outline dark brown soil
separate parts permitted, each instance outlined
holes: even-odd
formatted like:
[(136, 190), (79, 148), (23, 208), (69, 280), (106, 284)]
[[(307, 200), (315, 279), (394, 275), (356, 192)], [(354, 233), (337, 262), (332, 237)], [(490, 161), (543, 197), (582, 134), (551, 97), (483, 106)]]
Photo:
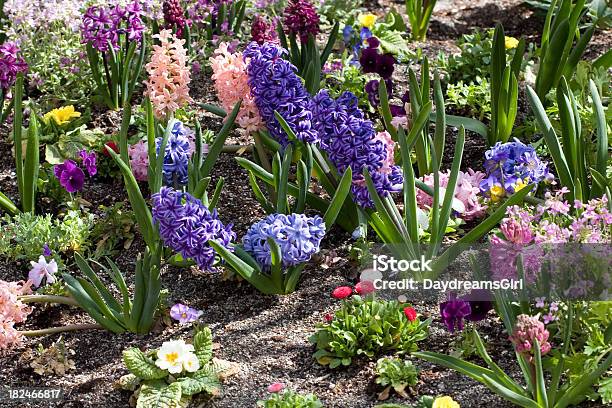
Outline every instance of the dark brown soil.
[[(322, 255), (308, 265), (296, 292), (286, 296), (263, 296), (246, 283), (224, 278), (221, 274), (203, 273), (195, 269), (165, 267), (162, 284), (170, 291), (169, 304), (181, 302), (204, 311), (201, 321), (212, 329), (218, 348), (215, 356), (240, 364), (240, 372), (226, 382), (222, 396), (205, 403), (206, 407), (234, 408), (253, 407), (258, 399), (266, 397), (266, 386), (277, 380), (300, 392), (313, 392), (329, 407), (363, 408), (377, 405), (376, 395), (380, 390), (374, 383), (375, 362), (357, 358), (349, 368), (332, 370), (319, 365), (311, 358), (315, 348), (307, 341), (327, 313), (334, 313), (339, 303), (330, 297), (331, 290), (340, 285), (354, 284), (359, 272), (358, 268), (347, 260), (350, 235), (335, 229), (324, 241)], [(0, 381), (4, 387), (61, 387), (65, 394), (64, 400), (55, 404), (0, 401), (0, 407), (127, 407), (131, 393), (114, 389), (112, 384), (127, 371), (121, 361), (121, 352), (128, 347), (153, 348), (168, 340), (190, 336), (190, 327), (160, 325), (146, 337), (127, 334), (117, 335), (101, 330), (62, 334), (65, 344), (77, 353), (73, 356), (77, 369), (62, 376), (52, 375), (38, 376), (20, 356), (26, 349), (41, 343), (46, 346), (57, 340), (57, 335), (27, 340), (23, 347), (0, 354)], [(427, 42), (422, 45), (426, 54), (434, 58), (439, 52), (457, 52), (454, 42), (459, 36), (476, 28), (489, 28), (501, 20), (509, 35), (521, 36), (537, 41), (543, 19), (524, 6), (520, 0), (494, 0), (457, 1), (441, 0), (436, 7)], [(240, 239), (250, 224), (266, 215), (251, 193), (246, 173), (236, 162), (232, 155), (222, 154), (213, 172), (213, 178), (225, 177), (225, 186), (219, 205), (219, 214), (223, 221), (232, 223)], [(415, 395), (450, 395), (464, 407), (508, 407), (512, 406), (479, 384), (457, 373), (415, 359), (414, 363), (421, 369)], [(522, 381), (500, 321), (492, 318), (477, 325), (494, 359), (517, 380)], [(91, 319), (75, 308), (63, 306), (37, 309), (29, 318), (23, 329), (31, 329), (75, 323), (93, 323)], [(96, 206), (126, 200), (126, 195), (121, 180), (104, 180), (87, 184), (83, 197)], [(447, 352), (453, 339), (438, 319), (437, 305), (418, 303), (415, 308), (425, 316), (434, 316), (429, 339), (420, 344), (423, 349)], [(481, 168), (485, 142), (478, 136), (468, 133), (462, 167)], [(126, 274), (127, 283), (133, 283), (132, 270), (137, 253), (145, 247), (138, 237), (129, 250), (119, 252), (115, 260)], [(192, 94), (197, 103), (215, 102), (208, 73), (204, 71), (193, 81)], [(2, 160), (0, 164), (0, 190), (13, 199), (17, 194), (12, 160)], [(4, 259), (0, 266), (0, 278), (7, 280), (24, 279), (27, 273), (27, 265)], [(94, 123), (110, 133), (116, 132), (120, 121), (119, 113), (95, 114)], [(607, 50), (611, 44), (609, 32), (595, 35), (587, 54), (590, 59)], [(444, 162), (445, 168), (450, 164), (457, 132), (449, 127)], [(404, 3), (383, 1), (367, 1), (368, 8), (375, 11), (392, 6), (404, 13)], [(1, 128), (0, 153), (5, 158), (12, 157), (7, 126)], [(199, 110), (203, 128), (219, 129), (221, 125), (219, 118)], [(249, 140), (235, 133), (227, 143), (246, 144)], [(393, 395), (390, 401), (410, 403), (417, 400), (402, 401)]]

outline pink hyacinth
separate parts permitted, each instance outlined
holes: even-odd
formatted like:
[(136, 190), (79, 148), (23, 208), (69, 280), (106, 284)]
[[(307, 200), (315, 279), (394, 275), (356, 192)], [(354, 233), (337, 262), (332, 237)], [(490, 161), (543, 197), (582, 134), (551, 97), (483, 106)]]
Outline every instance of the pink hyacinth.
[(144, 140), (140, 140), (140, 141), (136, 143), (128, 148), (128, 152), (130, 159), (130, 164), (131, 168), (136, 180), (141, 181), (147, 181), (148, 177), (148, 168), (149, 164), (148, 151), (148, 145)]
[(523, 222), (514, 218), (506, 218), (501, 222), (500, 228), (506, 239), (512, 243), (524, 245), (528, 244), (532, 241), (534, 237), (529, 226)]
[(14, 324), (24, 322), (32, 310), (31, 308), (19, 300), (19, 296), (30, 294), (32, 281), (22, 282), (7, 282), (0, 279), (0, 350), (21, 343), (21, 334), (14, 328)]
[(247, 72), (248, 60), (244, 59), (242, 53), (233, 53), (228, 49), (229, 44), (223, 41), (215, 52), (214, 56), (210, 58), (210, 61), (213, 72), (212, 78), (215, 84), (217, 95), (223, 109), (227, 112), (231, 112), (235, 104), (242, 98), (241, 107), (236, 119), (236, 123), (248, 133), (255, 132), (263, 128), (264, 126), (250, 88), (248, 82), (248, 76)]
[(547, 354), (551, 349), (551, 345), (548, 341), (549, 333), (546, 329), (544, 324), (540, 321), (538, 316), (530, 316), (522, 314), (517, 317), (514, 330), (510, 338), (510, 339), (515, 346), (518, 353), (528, 356), (531, 362), (533, 358), (533, 349), (536, 339), (539, 344), (541, 355)]
[[(463, 204), (464, 210), (459, 214), (461, 218), (467, 221), (482, 217), (485, 214), (487, 206), (483, 204), (479, 194), (480, 190), (479, 186), (486, 174), (470, 169), (466, 172), (459, 171), (454, 197)], [(433, 198), (422, 190), (417, 189), (417, 203), (422, 209), (429, 208), (433, 205)], [(450, 176), (450, 169), (446, 172), (439, 172), (439, 179), (440, 187), (447, 187)], [(429, 174), (419, 179), (432, 188), (434, 187), (434, 178), (433, 174)]]
[(378, 132), (376, 136), (375, 135), (375, 140), (381, 140), (386, 150), (386, 158), (382, 166), (379, 171), (387, 174), (391, 173), (393, 166), (395, 166), (394, 152), (395, 144), (390, 135), (386, 130), (382, 132)]
[(187, 53), (184, 47), (185, 40), (175, 37), (170, 30), (162, 30), (158, 35), (152, 36), (159, 39), (161, 45), (154, 45), (151, 60), (145, 67), (150, 78), (145, 82), (147, 88), (145, 93), (153, 104), (155, 116), (159, 119), (166, 119), (179, 108), (192, 101), (189, 95), (190, 72)]

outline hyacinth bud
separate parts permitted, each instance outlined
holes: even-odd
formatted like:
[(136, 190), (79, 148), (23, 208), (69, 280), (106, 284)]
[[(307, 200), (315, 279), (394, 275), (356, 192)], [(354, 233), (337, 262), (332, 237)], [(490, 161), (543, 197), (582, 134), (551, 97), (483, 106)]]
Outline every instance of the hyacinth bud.
[(536, 339), (540, 346), (540, 351), (543, 356), (551, 350), (551, 345), (548, 341), (549, 333), (546, 329), (544, 324), (539, 320), (538, 316), (530, 316), (522, 314), (517, 317), (517, 319), (514, 330), (510, 338), (510, 339), (515, 346), (518, 353), (528, 355), (531, 362), (534, 347)]

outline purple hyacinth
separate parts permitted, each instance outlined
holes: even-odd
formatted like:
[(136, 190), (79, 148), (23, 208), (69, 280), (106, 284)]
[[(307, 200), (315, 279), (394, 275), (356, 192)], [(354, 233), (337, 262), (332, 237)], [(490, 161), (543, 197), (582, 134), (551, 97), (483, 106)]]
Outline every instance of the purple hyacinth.
[[(175, 181), (180, 185), (185, 185), (188, 181), (188, 165), (191, 152), (190, 147), (189, 139), (181, 121), (176, 121), (173, 126), (165, 147), (165, 152), (162, 171), (164, 179), (164, 183), (169, 186), (174, 185)], [(162, 141), (162, 137), (156, 138), (156, 152), (159, 156)]]
[(367, 167), (377, 191), (382, 196), (386, 196), (391, 192), (401, 191), (403, 180), (401, 167), (389, 164), (393, 161), (388, 143), (379, 137), (371, 121), (365, 119), (363, 112), (357, 106), (358, 102), (356, 97), (350, 92), (345, 92), (336, 100), (332, 99), (327, 90), (322, 90), (313, 98), (312, 109), (315, 119), (315, 124), (321, 138), (321, 146), (327, 153), (329, 158), (341, 174), (350, 166), (353, 173), (353, 180), (352, 193), (357, 203), (364, 207), (372, 207), (373, 203), (366, 186), (363, 172)]
[(278, 42), (277, 33), (274, 26), (274, 22), (270, 23), (267, 22), (266, 18), (258, 14), (253, 20), (251, 27), (251, 40), (256, 42), (260, 45), (262, 45), (266, 42)]
[(303, 85), (302, 81), (296, 74), (297, 68), (282, 57), (288, 52), (276, 44), (266, 43), (260, 46), (255, 42), (251, 42), (244, 53), (244, 58), (250, 58), (248, 69), (249, 85), (259, 111), (270, 133), (283, 147), (289, 145), (289, 140), (286, 134), (275, 117), (274, 111), (278, 111), (299, 139), (307, 143), (316, 143), (320, 139), (312, 124), (313, 115), (309, 107), (310, 96)]
[(84, 184), (85, 174), (73, 160), (66, 160), (64, 163), (54, 166), (54, 174), (61, 184), (70, 194), (81, 190)]
[(464, 326), (463, 320), (471, 314), (471, 307), (469, 302), (463, 299), (457, 298), (455, 294), (450, 294), (447, 301), (440, 304), (440, 309), (441, 317), (448, 330), (452, 333), (456, 330), (462, 331)]
[(181, 37), (184, 29), (187, 23), (185, 18), (184, 11), (181, 5), (179, 0), (164, 0), (162, 7), (164, 17), (165, 25), (166, 29), (176, 29), (176, 36)]
[(96, 158), (96, 153), (94, 152), (89, 153), (84, 149), (79, 152), (79, 155), (82, 160), (82, 164), (88, 173), (91, 178), (97, 173)]
[(23, 57), (19, 55), (20, 51), (18, 47), (13, 42), (8, 42), (0, 45), (0, 87), (5, 93), (14, 83), (18, 73), (28, 71), (28, 66)]
[(303, 214), (271, 214), (263, 220), (258, 222), (250, 227), (243, 239), (243, 248), (265, 269), (269, 269), (271, 265), (271, 256), (268, 238), (272, 238), (278, 245), (281, 253), (283, 266), (288, 267), (307, 262), (311, 256), (319, 251), (320, 243), (325, 234), (326, 228), (323, 219), (319, 216), (309, 217)]
[(193, 259), (202, 270), (211, 270), (215, 260), (215, 252), (207, 241), (213, 240), (231, 250), (229, 246), (236, 235), (232, 230), (232, 224), (224, 226), (218, 218), (216, 209), (211, 212), (203, 204), (200, 200), (187, 193), (180, 192), (168, 187), (162, 187), (160, 192), (152, 195), (152, 202), (153, 206), (152, 213), (154, 222), (158, 226), (160, 236), (166, 246), (181, 254), (184, 259)]
[(92, 6), (87, 9), (83, 17), (81, 27), (82, 43), (89, 43), (97, 50), (104, 53), (109, 51), (109, 43), (115, 50), (119, 50), (119, 35), (126, 34), (129, 41), (139, 41), (142, 37), (145, 27), (141, 19), (142, 11), (142, 7), (138, 1), (134, 1), (125, 7), (118, 5), (112, 7)]

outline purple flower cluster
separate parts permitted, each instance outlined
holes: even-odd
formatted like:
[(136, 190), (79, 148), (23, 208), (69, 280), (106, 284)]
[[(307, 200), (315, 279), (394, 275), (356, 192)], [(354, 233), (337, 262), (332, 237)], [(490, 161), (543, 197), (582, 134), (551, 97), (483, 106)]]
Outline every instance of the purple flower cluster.
[(299, 36), (301, 42), (306, 43), (310, 35), (316, 37), (319, 32), (319, 17), (314, 6), (306, 0), (290, 0), (288, 5), (284, 10), (284, 25), (288, 33)]
[[(163, 166), (162, 172), (165, 185), (172, 186), (175, 182), (181, 185), (186, 185), (188, 182), (188, 167), (189, 159), (191, 154), (190, 141), (182, 122), (176, 121), (173, 126), (165, 147)], [(162, 140), (164, 140), (160, 137), (156, 139), (156, 152), (159, 156)]]
[[(380, 80), (372, 79), (366, 83), (365, 88), (366, 94), (367, 92), (368, 99), (371, 105), (376, 108), (380, 105), (380, 94), (379, 96)], [(391, 79), (384, 79), (388, 96), (389, 100), (392, 96), (393, 86)]]
[(360, 63), (364, 73), (377, 73), (385, 80), (390, 79), (394, 71), (394, 65), (396, 61), (392, 54), (389, 53), (381, 54), (378, 48), (381, 42), (375, 37), (371, 37), (367, 39), (368, 47), (361, 51)]
[(283, 146), (289, 145), (288, 137), (275, 117), (274, 111), (278, 112), (288, 124), (299, 139), (307, 143), (317, 143), (319, 137), (312, 124), (313, 115), (309, 107), (310, 97), (297, 74), (297, 68), (282, 57), (288, 52), (274, 43), (265, 43), (261, 46), (252, 41), (244, 52), (244, 57), (250, 59), (248, 67), (248, 82), (257, 107), (271, 135)]
[(336, 100), (332, 99), (327, 90), (322, 90), (313, 98), (312, 109), (315, 119), (315, 125), (321, 139), (320, 143), (339, 172), (343, 173), (350, 165), (353, 173), (353, 180), (352, 193), (357, 203), (364, 207), (371, 207), (373, 203), (366, 187), (363, 171), (367, 168), (372, 178), (377, 191), (381, 196), (385, 196), (389, 193), (401, 191), (403, 180), (401, 168), (393, 164), (393, 141), (383, 132), (377, 134), (371, 121), (365, 119), (363, 112), (358, 107), (358, 100), (351, 92), (345, 92)]
[(260, 45), (262, 45), (266, 42), (278, 42), (278, 38), (277, 33), (274, 26), (274, 20), (272, 23), (268, 23), (265, 18), (260, 15), (256, 15), (252, 22), (251, 29), (251, 40), (256, 42)]
[(8, 42), (0, 45), (0, 87), (4, 93), (14, 84), (18, 73), (27, 71), (28, 66), (23, 57), (19, 55), (20, 50), (13, 42)]
[(374, 37), (370, 29), (366, 27), (362, 27), (358, 34), (353, 27), (354, 26), (346, 25), (343, 29), (342, 33), (343, 35), (343, 41), (346, 47), (352, 49), (354, 58), (355, 60), (359, 59), (359, 53), (363, 46), (364, 42), (366, 42), (369, 38)]
[(232, 230), (232, 224), (224, 226), (218, 218), (216, 210), (210, 212), (202, 202), (189, 194), (177, 191), (167, 187), (162, 187), (159, 193), (153, 194), (152, 199), (153, 208), (152, 213), (154, 222), (158, 225), (160, 236), (166, 246), (179, 253), (186, 259), (193, 259), (202, 270), (211, 270), (215, 260), (215, 252), (207, 241), (213, 240), (230, 249), (229, 245), (236, 235)]
[(464, 327), (464, 319), (473, 322), (485, 319), (489, 311), (493, 309), (493, 305), (491, 301), (491, 294), (485, 290), (474, 290), (463, 298), (459, 298), (453, 293), (449, 294), (447, 301), (443, 302), (439, 305), (440, 309), (441, 318), (448, 330), (452, 333), (457, 330), (462, 331)]
[(81, 27), (82, 43), (90, 43), (94, 48), (103, 53), (109, 51), (109, 43), (115, 50), (119, 50), (119, 36), (126, 33), (128, 41), (139, 41), (142, 37), (145, 27), (142, 21), (141, 17), (143, 10), (139, 1), (135, 1), (127, 4), (124, 8), (117, 4), (113, 7), (92, 6), (87, 9), (83, 17)]
[(544, 180), (551, 181), (554, 176), (549, 172), (547, 163), (540, 160), (537, 155), (534, 148), (524, 144), (517, 139), (512, 142), (503, 143), (499, 142), (490, 149), (485, 152), (485, 161), (484, 166), (488, 177), (482, 181), (480, 185), (481, 191), (495, 201), (499, 196), (507, 193), (511, 194), (523, 187), (530, 184), (536, 184)]
[[(54, 166), (54, 175), (59, 180), (61, 185), (65, 188), (67, 192), (72, 193), (79, 191), (83, 188), (85, 177), (85, 173), (74, 160), (66, 160), (64, 163)], [(83, 166), (91, 178), (97, 173), (96, 158), (96, 154), (93, 152), (89, 153), (85, 150), (78, 152), (81, 159), (82, 168)]]
[(320, 216), (309, 217), (303, 214), (271, 214), (263, 220), (258, 222), (250, 227), (243, 239), (243, 248), (265, 269), (269, 269), (271, 265), (271, 256), (268, 238), (272, 238), (277, 244), (281, 252), (283, 266), (288, 267), (307, 262), (311, 256), (319, 251), (320, 243), (325, 234), (326, 228), (323, 220)]
[(187, 24), (187, 20), (185, 18), (184, 11), (181, 5), (179, 0), (164, 0), (162, 7), (166, 29), (176, 29), (176, 37), (181, 37), (184, 29)]

